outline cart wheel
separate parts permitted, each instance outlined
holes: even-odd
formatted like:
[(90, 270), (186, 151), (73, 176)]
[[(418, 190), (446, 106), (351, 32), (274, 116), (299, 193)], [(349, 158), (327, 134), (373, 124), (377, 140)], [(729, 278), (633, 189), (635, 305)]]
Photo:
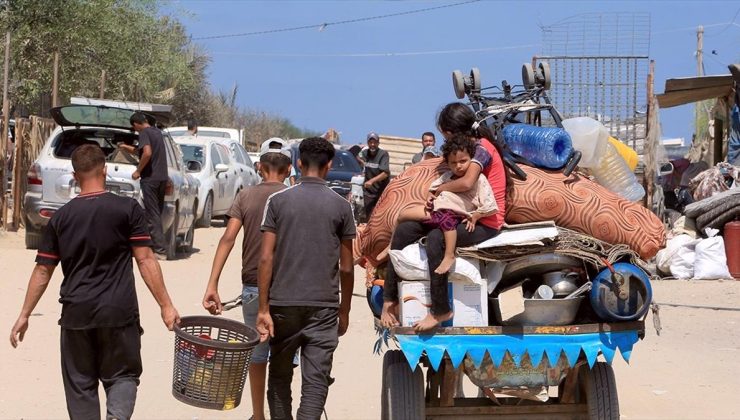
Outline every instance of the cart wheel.
[(454, 70), (452, 74), (453, 86), (455, 94), (458, 99), (462, 99), (465, 97), (465, 93), (464, 78), (462, 72), (459, 70)]
[(424, 380), (422, 370), (419, 366), (412, 372), (404, 355), (400, 350), (389, 350), (384, 354), (381, 399), (381, 420), (416, 420), (425, 418)]
[(580, 369), (580, 379), (585, 395), (587, 406), (589, 419), (594, 420), (616, 420), (620, 419), (619, 410), (618, 397), (614, 373), (612, 367), (604, 362), (597, 362), (591, 370), (584, 368)]
[(525, 89), (529, 90), (535, 87), (535, 75), (533, 67), (531, 63), (525, 63), (522, 67), (522, 82), (525, 88)]
[(551, 84), (551, 76), (549, 63), (544, 62), (540, 62), (538, 66), (538, 72), (541, 77), (541, 81), (542, 85), (545, 90), (550, 90)]
[(471, 70), (470, 74), (471, 82), (471, 90), (474, 92), (480, 92), (481, 88), (481, 79), (480, 72), (479, 68), (475, 67), (474, 66)]

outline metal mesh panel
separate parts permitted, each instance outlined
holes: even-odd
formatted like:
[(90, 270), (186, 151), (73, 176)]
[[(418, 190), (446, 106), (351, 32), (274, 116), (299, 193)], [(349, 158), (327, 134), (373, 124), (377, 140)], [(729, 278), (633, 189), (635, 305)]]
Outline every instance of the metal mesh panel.
[[(632, 147), (641, 155), (645, 138), (647, 100), (646, 85), (649, 63), (650, 15), (643, 13), (613, 13), (609, 14), (584, 14), (575, 16), (542, 28), (543, 55), (534, 58), (535, 64), (546, 61), (550, 65), (552, 84), (549, 94), (554, 104), (564, 118), (579, 116), (589, 116), (602, 122), (612, 135)], [(551, 124), (552, 120), (542, 122)]]
[[(180, 328), (176, 330), (173, 377), (173, 395), (179, 400), (198, 407), (225, 410), (232, 409), (240, 404), (252, 352), (258, 340), (257, 332), (249, 327), (231, 320), (205, 317), (190, 317), (189, 321), (183, 318)], [(197, 339), (207, 339), (208, 344), (204, 344)], [(239, 343), (241, 348), (230, 348)]]

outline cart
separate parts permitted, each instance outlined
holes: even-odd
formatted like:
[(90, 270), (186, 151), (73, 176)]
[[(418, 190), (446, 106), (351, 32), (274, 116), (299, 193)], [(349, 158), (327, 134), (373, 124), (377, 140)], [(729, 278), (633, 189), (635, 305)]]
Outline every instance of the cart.
[[(381, 403), (381, 419), (400, 419), (487, 418), (491, 417), (511, 419), (619, 419), (619, 406), (615, 378), (611, 363), (618, 348), (625, 361), (629, 361), (633, 345), (644, 337), (644, 321), (555, 326), (506, 326), (437, 328), (429, 335), (417, 335), (411, 327), (396, 327), (389, 332), (400, 349), (387, 351), (383, 357)], [(479, 396), (472, 398), (457, 395), (457, 382), (463, 373), (480, 389)], [(557, 387), (557, 397), (547, 397), (548, 387)]]

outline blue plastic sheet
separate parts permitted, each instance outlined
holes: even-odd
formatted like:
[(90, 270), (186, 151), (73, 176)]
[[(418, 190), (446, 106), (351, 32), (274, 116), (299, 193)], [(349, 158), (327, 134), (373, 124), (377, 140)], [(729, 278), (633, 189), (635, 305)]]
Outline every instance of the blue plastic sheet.
[(740, 110), (737, 105), (732, 108), (728, 144), (728, 154), (727, 161), (731, 164), (736, 166), (740, 165)]
[(425, 352), (433, 369), (437, 370), (445, 353), (450, 357), (453, 367), (457, 368), (467, 354), (478, 368), (487, 352), (496, 367), (500, 365), (507, 351), (518, 367), (525, 354), (529, 355), (533, 365), (537, 367), (545, 354), (551, 365), (555, 364), (563, 352), (572, 367), (583, 352), (591, 368), (595, 362), (601, 352), (607, 363), (611, 364), (617, 348), (625, 361), (629, 362), (633, 346), (638, 340), (637, 331), (621, 331), (580, 334), (545, 334), (509, 335), (396, 335), (399, 345), (413, 371)]

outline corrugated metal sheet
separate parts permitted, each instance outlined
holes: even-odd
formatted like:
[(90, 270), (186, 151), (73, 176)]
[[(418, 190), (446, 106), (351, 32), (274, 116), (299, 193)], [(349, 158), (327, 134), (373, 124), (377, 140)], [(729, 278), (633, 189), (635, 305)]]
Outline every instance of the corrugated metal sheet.
[(420, 139), (385, 135), (380, 135), (380, 148), (389, 152), (391, 176), (395, 176), (401, 173), (406, 167), (410, 165), (413, 155), (421, 151), (422, 148)]

